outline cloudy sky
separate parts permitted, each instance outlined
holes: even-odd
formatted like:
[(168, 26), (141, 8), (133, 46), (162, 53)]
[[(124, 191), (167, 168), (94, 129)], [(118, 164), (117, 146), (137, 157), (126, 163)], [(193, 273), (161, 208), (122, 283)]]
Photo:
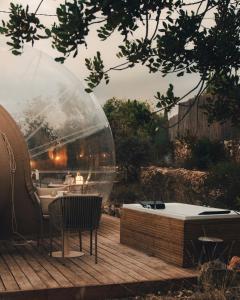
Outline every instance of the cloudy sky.
[[(174, 85), (176, 95), (181, 96), (191, 89), (198, 80), (198, 76), (186, 76), (179, 78), (172, 75), (164, 78), (163, 79), (160, 73), (156, 74), (149, 74), (148, 69), (141, 66), (138, 66), (130, 70), (111, 72), (111, 80), (108, 85), (102, 84), (93, 91), (102, 105), (107, 99), (114, 97), (147, 100), (154, 106), (154, 95), (158, 91), (165, 92), (170, 82)], [(97, 50), (101, 52), (106, 66), (112, 66), (119, 63), (119, 62), (115, 55), (117, 48), (121, 41), (121, 37), (116, 33), (111, 38), (104, 42), (100, 41), (97, 36), (95, 27), (91, 31), (87, 41), (88, 43), (88, 49), (82, 48), (77, 58), (70, 58), (65, 62), (65, 66), (79, 78), (83, 82), (88, 73), (84, 65), (84, 61), (85, 57), (93, 57)], [(58, 0), (46, 0), (43, 3), (38, 13), (55, 14), (56, 6), (62, 1)], [(55, 58), (56, 54), (50, 45), (49, 41), (45, 40), (35, 44), (35, 47)], [(40, 0), (21, 0), (17, 1), (11, 1), (15, 3), (29, 4), (30, 10), (34, 11), (38, 5)], [(0, 0), (0, 10), (8, 10), (10, 1), (4, 0)], [(47, 26), (54, 22), (54, 17), (48, 17), (44, 16), (40, 18)], [(1, 13), (0, 15), (1, 19), (7, 19), (7, 14)], [(176, 113), (177, 109), (176, 107), (171, 114), (172, 115)], [(140, 29), (138, 33), (140, 37), (143, 30)]]

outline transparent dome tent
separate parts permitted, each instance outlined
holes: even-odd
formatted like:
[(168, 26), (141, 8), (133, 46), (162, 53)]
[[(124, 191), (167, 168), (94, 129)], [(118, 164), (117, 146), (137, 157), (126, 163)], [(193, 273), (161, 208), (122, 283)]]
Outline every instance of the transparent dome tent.
[(114, 145), (110, 127), (102, 108), (94, 96), (86, 93), (82, 84), (75, 76), (64, 67), (42, 52), (27, 46), (21, 56), (13, 56), (7, 47), (1, 44), (0, 53), (1, 57), (0, 62), (1, 69), (0, 90), (0, 104), (11, 116), (15, 120), (23, 135), (28, 147), (33, 178), (36, 184), (42, 187), (55, 186), (66, 183), (66, 179), (70, 177), (74, 180), (79, 171), (86, 193), (101, 193), (105, 202), (111, 190), (115, 171), (115, 160)]

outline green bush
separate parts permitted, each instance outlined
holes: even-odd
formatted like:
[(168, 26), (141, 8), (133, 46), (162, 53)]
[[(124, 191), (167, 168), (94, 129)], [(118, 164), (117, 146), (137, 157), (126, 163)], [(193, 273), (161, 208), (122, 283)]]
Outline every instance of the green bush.
[(130, 203), (134, 203), (136, 202), (145, 200), (145, 197), (143, 193), (141, 185), (138, 183), (134, 183), (126, 184), (122, 182), (118, 182), (120, 183), (114, 184), (112, 191), (110, 195), (110, 203), (115, 205), (116, 206), (120, 206), (125, 203), (125, 204)]
[(233, 209), (240, 209), (240, 164), (233, 163), (229, 162), (222, 162), (224, 163), (219, 163), (211, 168), (209, 174), (208, 178), (206, 180), (205, 184), (211, 198), (211, 203), (209, 204), (219, 207)]
[(189, 141), (188, 147), (190, 148), (191, 152), (191, 157), (185, 161), (185, 163), (184, 167), (191, 169), (206, 170), (210, 168), (212, 166), (219, 162), (225, 161), (226, 159), (226, 154), (225, 152), (223, 143), (216, 141), (212, 142), (207, 138), (201, 138), (203, 139), (196, 140), (192, 139), (190, 143)]
[(119, 168), (124, 174), (124, 178), (125, 182), (134, 182), (139, 179), (140, 171), (140, 167), (161, 162), (170, 151), (170, 144), (167, 130), (165, 128), (167, 125), (167, 116), (153, 113), (149, 104), (148, 103), (135, 100), (123, 100), (112, 98), (106, 102), (103, 108), (111, 127), (115, 143), (116, 157), (116, 162)]
[(141, 167), (147, 165), (151, 161), (152, 153), (151, 143), (148, 140), (139, 138), (134, 136), (129, 137), (123, 137), (120, 139), (116, 139), (117, 163), (119, 164), (119, 168), (124, 172), (125, 176), (125, 182), (133, 182), (137, 180), (139, 176)]

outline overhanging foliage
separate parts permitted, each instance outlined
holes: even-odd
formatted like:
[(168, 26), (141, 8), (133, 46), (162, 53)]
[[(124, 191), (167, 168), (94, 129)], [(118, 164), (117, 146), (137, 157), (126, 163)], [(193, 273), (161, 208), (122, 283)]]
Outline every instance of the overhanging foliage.
[[(60, 55), (56, 60), (62, 62), (71, 55), (74, 57), (78, 55), (80, 45), (88, 46), (86, 39), (95, 24), (99, 24), (98, 35), (99, 39), (105, 41), (116, 31), (122, 36), (122, 42), (118, 46), (118, 50), (116, 54), (120, 61), (119, 65), (106, 67), (99, 51), (93, 59), (86, 58), (86, 65), (89, 71), (89, 75), (86, 79), (88, 86), (87, 91), (91, 92), (103, 79), (108, 84), (110, 72), (132, 68), (138, 64), (142, 64), (152, 73), (160, 72), (165, 76), (171, 73), (176, 73), (179, 78), (187, 73), (192, 74), (200, 74), (200, 81), (185, 95), (181, 97), (174, 96), (172, 84), (165, 96), (158, 92), (155, 96), (159, 110), (169, 110), (186, 96), (195, 91), (196, 95), (195, 101), (198, 101), (199, 97), (207, 88), (209, 84), (213, 84), (220, 77), (225, 78), (228, 83), (227, 95), (231, 91), (231, 101), (228, 101), (225, 88), (224, 94), (221, 87), (214, 92), (222, 97), (209, 106), (210, 120), (225, 120), (227, 111), (227, 117), (240, 124), (240, 119), (233, 116), (235, 110), (240, 116), (239, 93), (234, 93), (239, 84), (240, 50), (240, 0), (194, 0), (190, 1), (182, 0), (80, 0), (71, 0), (59, 5), (56, 11), (58, 22), (53, 24), (50, 28), (45, 28), (41, 23), (36, 12), (30, 13), (28, 9), (18, 5), (11, 4), (10, 9), (9, 22), (3, 22), (0, 31), (11, 39), (10, 45), (14, 54), (20, 54), (23, 45), (29, 42), (33, 44), (36, 40), (43, 38), (51, 38), (53, 47), (59, 51)], [(207, 26), (205, 21), (210, 15), (211, 25)], [(139, 28), (144, 28), (143, 35), (139, 37)]]

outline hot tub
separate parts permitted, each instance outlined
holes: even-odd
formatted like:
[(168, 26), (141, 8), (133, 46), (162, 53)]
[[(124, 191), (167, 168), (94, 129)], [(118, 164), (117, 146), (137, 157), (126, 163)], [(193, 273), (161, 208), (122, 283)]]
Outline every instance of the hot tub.
[(166, 261), (180, 266), (187, 267), (192, 265), (198, 260), (200, 249), (200, 245), (198, 241), (198, 236), (206, 236), (217, 237), (223, 239), (225, 247), (232, 248), (231, 255), (240, 255), (240, 217), (236, 212), (232, 211), (226, 214), (211, 214), (203, 215), (199, 213), (205, 212), (209, 213), (214, 212), (225, 212), (221, 209), (178, 203), (165, 203), (165, 209), (156, 210), (142, 207), (140, 204), (127, 204), (123, 206), (121, 219), (120, 242), (149, 254), (161, 258)]

